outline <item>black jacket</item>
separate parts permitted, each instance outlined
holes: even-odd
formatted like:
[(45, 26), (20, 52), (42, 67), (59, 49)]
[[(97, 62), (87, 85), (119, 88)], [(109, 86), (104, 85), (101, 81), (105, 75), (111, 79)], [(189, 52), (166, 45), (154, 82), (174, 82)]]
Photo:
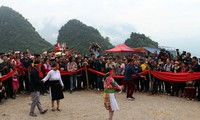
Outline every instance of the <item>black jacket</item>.
[(10, 62), (5, 62), (7, 63), (4, 62), (0, 64), (0, 71), (2, 75), (5, 75), (9, 73), (11, 68), (12, 68), (12, 66)]
[(100, 72), (105, 72), (105, 62), (99, 61), (97, 61), (95, 69)]
[(32, 92), (36, 91), (40, 91), (41, 87), (41, 81), (39, 76), (39, 72), (35, 69), (37, 68), (33, 68), (31, 69), (30, 78), (30, 91)]
[(133, 80), (132, 76), (134, 73), (137, 77), (141, 77), (135, 70), (134, 66), (129, 64), (125, 67), (124, 78), (124, 80)]
[(200, 65), (199, 64), (195, 64), (192, 69), (194, 73), (195, 72), (200, 72)]

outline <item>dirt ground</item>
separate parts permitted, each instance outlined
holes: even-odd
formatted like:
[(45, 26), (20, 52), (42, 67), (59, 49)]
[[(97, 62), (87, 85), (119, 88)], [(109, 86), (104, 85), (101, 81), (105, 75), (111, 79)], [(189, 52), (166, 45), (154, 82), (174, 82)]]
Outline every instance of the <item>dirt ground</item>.
[[(0, 104), (0, 120), (59, 120), (107, 120), (108, 116), (108, 111), (104, 108), (103, 103), (103, 92), (93, 91), (76, 91), (71, 94), (68, 92), (64, 92), (65, 98), (61, 102), (61, 112), (56, 111), (54, 112), (49, 109), (51, 109), (50, 101), (49, 96), (41, 96), (41, 101), (43, 108), (48, 108), (49, 110), (45, 115), (40, 115), (38, 109), (34, 109), (38, 116), (36, 117), (30, 117), (29, 114), (30, 105), (29, 104), (31, 101), (29, 95), (21, 95), (14, 100), (13, 99), (3, 100)], [(134, 93), (135, 101), (129, 101), (125, 99), (126, 93), (115, 93), (120, 109), (114, 113), (114, 120), (200, 120), (200, 102), (194, 101), (187, 101), (186, 99), (164, 95), (150, 95), (147, 93)]]

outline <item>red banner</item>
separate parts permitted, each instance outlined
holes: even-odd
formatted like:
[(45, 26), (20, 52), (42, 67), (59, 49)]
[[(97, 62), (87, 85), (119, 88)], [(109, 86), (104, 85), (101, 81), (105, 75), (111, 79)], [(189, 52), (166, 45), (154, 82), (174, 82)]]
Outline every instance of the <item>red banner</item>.
[[(186, 73), (179, 73), (165, 72), (151, 71), (151, 74), (157, 78), (161, 79), (162, 80), (176, 82), (184, 82), (192, 80), (199, 80), (200, 78), (200, 72)], [(64, 71), (60, 71), (61, 75), (71, 75), (79, 72), (85, 69), (83, 68), (81, 68), (74, 72)], [(5, 80), (11, 77), (12, 77), (12, 76), (17, 70), (17, 69), (15, 70), (10, 72), (6, 75), (0, 78), (0, 80), (4, 81)], [(102, 72), (97, 71), (90, 68), (87, 68), (87, 70), (94, 73), (99, 75), (106, 76), (106, 74)], [(141, 75), (146, 75), (148, 73), (147, 69), (146, 71), (139, 73)], [(124, 76), (114, 76), (114, 78), (124, 78)], [(138, 76), (134, 75), (133, 74), (133, 78), (135, 78)]]
[[(87, 68), (89, 71), (95, 73), (99, 75), (106, 76), (106, 74), (102, 72), (97, 71), (90, 68)], [(146, 75), (148, 73), (147, 69), (146, 71), (139, 73), (141, 75)], [(120, 75), (116, 76), (113, 76), (113, 78), (124, 78), (124, 76), (118, 76)], [(138, 76), (134, 75), (133, 74), (133, 78), (136, 78)]]
[(64, 71), (60, 71), (60, 74), (63, 75), (70, 75), (75, 74), (85, 69), (83, 68), (81, 68), (79, 69), (74, 72)]
[(1, 77), (0, 80), (4, 81), (5, 80), (11, 77), (12, 77), (12, 76), (17, 70), (18, 69), (14, 70), (10, 72), (6, 75)]
[(66, 43), (56, 43), (54, 46), (54, 52), (56, 52), (63, 51), (66, 47)]
[(151, 71), (151, 74), (157, 78), (158, 78), (162, 80), (176, 82), (184, 82), (192, 80), (196, 80), (200, 79), (200, 72), (186, 73), (179, 73), (165, 72)]
[(59, 50), (59, 48), (58, 43), (54, 45), (54, 52), (58, 52)]
[(87, 68), (88, 70), (89, 71), (99, 75), (106, 76), (106, 74), (102, 72), (97, 71), (90, 68)]

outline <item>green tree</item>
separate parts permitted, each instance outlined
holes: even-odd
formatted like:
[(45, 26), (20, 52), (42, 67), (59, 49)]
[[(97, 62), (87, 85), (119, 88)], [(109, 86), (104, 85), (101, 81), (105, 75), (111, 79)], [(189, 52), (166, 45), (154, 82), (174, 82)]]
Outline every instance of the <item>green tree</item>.
[(65, 42), (68, 48), (71, 49), (75, 49), (79, 52), (83, 54), (89, 54), (89, 50), (88, 50), (91, 43), (98, 43), (101, 47), (102, 48), (101, 52), (102, 52), (106, 49), (112, 48), (114, 46), (109, 42), (109, 38), (107, 36), (106, 38), (102, 37), (98, 30), (92, 27), (88, 26), (84, 24), (78, 20), (74, 19), (71, 20), (69, 20), (64, 26), (63, 25), (59, 31), (58, 39), (57, 41), (58, 43), (62, 43)]
[(43, 51), (48, 50), (53, 47), (50, 43), (44, 40), (35, 30), (35, 29), (28, 20), (23, 17), (22, 15), (8, 7), (3, 6), (1, 7), (0, 8), (0, 49), (1, 47), (0, 52), (9, 52), (10, 50), (17, 51), (17, 50), (22, 51), (26, 51), (26, 49), (28, 49), (33, 53), (40, 53)]
[(130, 38), (128, 38), (125, 42), (125, 44), (133, 48), (140, 47), (151, 47), (158, 48), (158, 43), (150, 39), (149, 37), (145, 36), (145, 34), (134, 33), (132, 32), (130, 36)]

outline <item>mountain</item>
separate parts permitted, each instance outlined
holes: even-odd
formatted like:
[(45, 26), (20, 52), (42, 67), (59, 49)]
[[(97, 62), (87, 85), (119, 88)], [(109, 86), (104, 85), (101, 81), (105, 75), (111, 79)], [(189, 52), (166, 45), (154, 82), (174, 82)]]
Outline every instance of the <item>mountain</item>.
[(59, 31), (58, 39), (57, 42), (60, 43), (66, 43), (67, 47), (70, 49), (75, 49), (79, 52), (85, 54), (89, 54), (89, 50), (88, 50), (91, 43), (98, 43), (101, 47), (102, 48), (101, 52), (102, 52), (107, 49), (111, 48), (114, 46), (109, 42), (109, 38), (107, 37), (105, 38), (101, 36), (100, 32), (96, 29), (92, 27), (88, 26), (84, 24), (78, 20), (75, 19), (71, 19), (73, 20), (69, 20), (64, 26), (63, 25)]
[(139, 47), (149, 47), (158, 48), (158, 43), (152, 40), (148, 37), (143, 34), (138, 33), (134, 33), (132, 32), (130, 36), (130, 38), (128, 38), (125, 42), (125, 44), (129, 46), (130, 47), (134, 48)]
[(51, 47), (52, 49), (52, 44), (51, 44), (43, 39), (36, 31), (34, 27), (29, 23), (27, 19), (25, 19), (22, 15), (8, 7), (3, 6), (1, 7), (0, 8), (0, 49), (1, 47), (0, 52), (10, 52), (10, 50), (16, 51), (18, 50), (24, 52), (22, 51), (26, 51), (26, 49), (28, 49), (33, 53), (41, 53), (42, 51), (49, 50)]

